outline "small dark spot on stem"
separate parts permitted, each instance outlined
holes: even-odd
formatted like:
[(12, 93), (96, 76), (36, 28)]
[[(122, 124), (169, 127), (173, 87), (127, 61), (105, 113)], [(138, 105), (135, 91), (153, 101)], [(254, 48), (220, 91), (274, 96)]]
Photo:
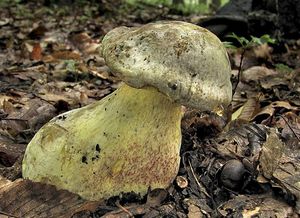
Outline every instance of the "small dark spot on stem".
[(57, 119), (64, 120), (66, 119), (66, 116), (64, 115), (62, 115), (57, 117), (59, 118)]
[(100, 145), (98, 144), (96, 144), (96, 151), (99, 152), (101, 151)]
[(95, 155), (95, 157), (92, 157), (92, 161), (96, 161), (94, 160), (99, 159), (99, 155)]
[(82, 161), (81, 159), (82, 163), (88, 164), (87, 159), (87, 157), (86, 156), (82, 156)]

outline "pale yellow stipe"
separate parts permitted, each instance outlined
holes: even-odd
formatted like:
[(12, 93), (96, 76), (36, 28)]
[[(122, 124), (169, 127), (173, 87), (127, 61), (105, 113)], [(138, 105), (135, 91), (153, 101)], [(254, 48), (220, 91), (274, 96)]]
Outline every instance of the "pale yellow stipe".
[(68, 190), (90, 200), (98, 200), (110, 197), (125, 192), (133, 191), (142, 195), (146, 193), (149, 187), (154, 188), (164, 188), (168, 187), (177, 174), (180, 160), (179, 154), (181, 141), (180, 123), (181, 119), (181, 107), (153, 88), (138, 89), (132, 88), (124, 84), (117, 90), (100, 101), (82, 108), (73, 110), (56, 117), (40, 129), (29, 144), (24, 157), (22, 169), (24, 177), (32, 180), (52, 184), (59, 188)]

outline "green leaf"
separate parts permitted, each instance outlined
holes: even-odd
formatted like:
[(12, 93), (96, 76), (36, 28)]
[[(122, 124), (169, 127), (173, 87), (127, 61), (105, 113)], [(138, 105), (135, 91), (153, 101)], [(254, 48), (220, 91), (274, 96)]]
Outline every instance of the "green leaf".
[(237, 47), (236, 46), (232, 44), (232, 42), (231, 42), (226, 41), (222, 42), (225, 47), (228, 48), (233, 49), (237, 49)]
[(276, 42), (277, 41), (269, 36), (271, 35), (266, 34), (261, 36), (261, 37), (250, 36), (251, 40), (248, 40), (247, 38), (240, 36), (239, 36), (234, 33), (231, 34), (227, 36), (230, 38), (232, 38), (237, 40), (241, 47), (245, 49), (253, 47), (264, 44), (264, 43), (275, 44)]

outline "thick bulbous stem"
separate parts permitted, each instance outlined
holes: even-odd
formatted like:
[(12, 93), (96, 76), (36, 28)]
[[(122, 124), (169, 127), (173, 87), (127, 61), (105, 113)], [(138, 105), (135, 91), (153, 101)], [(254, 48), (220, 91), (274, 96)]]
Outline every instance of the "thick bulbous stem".
[(167, 188), (177, 174), (180, 160), (179, 154), (181, 141), (181, 132), (180, 128), (181, 116), (181, 107), (153, 88), (135, 89), (124, 84), (117, 90), (100, 101), (82, 108), (73, 110), (55, 117), (39, 130), (27, 147), (22, 165), (23, 177), (36, 181), (51, 184), (61, 189), (66, 189), (90, 200), (98, 200), (110, 197), (125, 192), (136, 192), (142, 195), (146, 193), (149, 187), (154, 188)]

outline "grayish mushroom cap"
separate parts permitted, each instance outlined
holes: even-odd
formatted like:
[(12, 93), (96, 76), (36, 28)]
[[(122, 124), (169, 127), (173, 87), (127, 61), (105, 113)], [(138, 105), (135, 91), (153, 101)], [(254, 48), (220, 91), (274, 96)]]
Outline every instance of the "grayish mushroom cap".
[(232, 95), (232, 89), (230, 80), (231, 70), (227, 53), (221, 41), (212, 33), (205, 29), (193, 24), (177, 21), (163, 21), (165, 22), (150, 23), (137, 28), (120, 27), (112, 30), (105, 36), (102, 42), (101, 51), (106, 63), (113, 73), (129, 85), (136, 88), (141, 88), (145, 86), (152, 86), (157, 88), (161, 92), (168, 96), (174, 101), (183, 105), (203, 110), (211, 110), (221, 105), (229, 105)]

